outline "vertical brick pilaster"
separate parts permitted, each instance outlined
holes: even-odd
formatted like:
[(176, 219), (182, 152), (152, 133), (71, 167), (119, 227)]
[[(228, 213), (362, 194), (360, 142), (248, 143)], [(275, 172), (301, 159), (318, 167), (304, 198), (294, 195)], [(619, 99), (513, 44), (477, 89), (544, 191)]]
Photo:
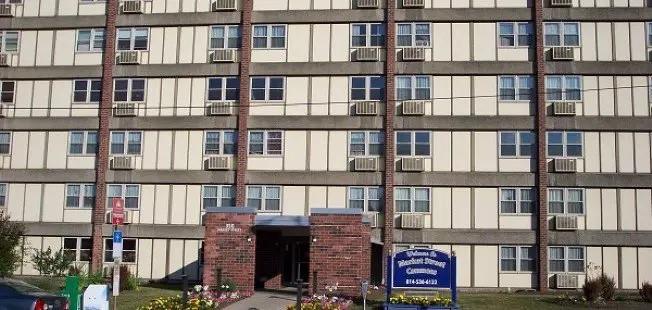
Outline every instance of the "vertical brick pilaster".
[(248, 129), (248, 122), (250, 95), (250, 75), (251, 49), (251, 37), (252, 25), (251, 25), (253, 5), (253, 0), (242, 0), (241, 35), (240, 68), (239, 76), (240, 82), (240, 87), (237, 130), (237, 159), (235, 180), (236, 186), (236, 195), (235, 203), (237, 207), (244, 207), (246, 203), (246, 181), (247, 159)]
[(396, 0), (387, 0), (386, 5), (386, 59), (385, 68), (386, 90), (386, 103), (384, 123), (385, 135), (385, 160), (384, 183), (384, 216), (383, 247), (382, 270), (383, 274), (382, 281), (384, 282), (386, 278), (386, 257), (391, 253), (393, 245), (394, 215), (394, 203), (393, 192), (395, 164), (394, 139), (394, 121), (396, 97), (394, 84), (395, 80), (396, 55), (395, 51), (396, 47), (396, 31), (395, 20)]
[(115, 47), (116, 21), (118, 10), (118, 1), (106, 1), (106, 10), (105, 45), (103, 53), (101, 101), (100, 105), (99, 114), (98, 147), (96, 158), (96, 178), (95, 182), (96, 190), (96, 196), (95, 203), (92, 215), (92, 259), (91, 270), (95, 272), (100, 271), (102, 266), (103, 246), (103, 239), (102, 228), (105, 218), (106, 188), (106, 171), (108, 168), (108, 155), (110, 128), (110, 123), (112, 107), (113, 75), (113, 69), (115, 61)]
[(537, 239), (538, 249), (537, 253), (538, 257), (538, 287), (539, 291), (544, 292), (548, 290), (548, 265), (547, 261), (548, 251), (548, 220), (547, 191), (548, 183), (546, 149), (546, 118), (545, 93), (545, 61), (543, 39), (543, 2), (539, 0), (533, 1), (533, 10), (535, 34), (535, 53), (536, 57), (535, 61), (536, 99), (536, 109), (537, 161), (536, 184), (538, 207), (538, 218)]

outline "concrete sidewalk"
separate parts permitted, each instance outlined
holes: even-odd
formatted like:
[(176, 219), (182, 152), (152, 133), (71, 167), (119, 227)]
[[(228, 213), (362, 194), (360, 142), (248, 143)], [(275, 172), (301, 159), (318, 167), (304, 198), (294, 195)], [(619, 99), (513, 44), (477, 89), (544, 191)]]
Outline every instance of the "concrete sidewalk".
[(259, 291), (254, 293), (251, 297), (245, 299), (237, 302), (225, 308), (225, 310), (285, 310), (290, 305), (294, 303), (296, 299), (296, 294), (280, 292), (275, 292)]

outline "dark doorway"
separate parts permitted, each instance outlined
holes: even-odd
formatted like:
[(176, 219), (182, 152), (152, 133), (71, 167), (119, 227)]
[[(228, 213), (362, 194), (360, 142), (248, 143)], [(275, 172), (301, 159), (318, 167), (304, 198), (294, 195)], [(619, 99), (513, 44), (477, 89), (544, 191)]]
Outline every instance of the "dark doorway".
[(283, 257), (283, 273), (282, 282), (284, 286), (296, 286), (298, 278), (305, 282), (308, 280), (309, 270), (309, 244), (307, 238), (294, 238), (286, 240)]
[(304, 231), (288, 229), (261, 229), (257, 229), (256, 250), (255, 289), (282, 289), (286, 287), (296, 287), (297, 279), (301, 278), (303, 282), (309, 282), (309, 256), (310, 246), (308, 232)]

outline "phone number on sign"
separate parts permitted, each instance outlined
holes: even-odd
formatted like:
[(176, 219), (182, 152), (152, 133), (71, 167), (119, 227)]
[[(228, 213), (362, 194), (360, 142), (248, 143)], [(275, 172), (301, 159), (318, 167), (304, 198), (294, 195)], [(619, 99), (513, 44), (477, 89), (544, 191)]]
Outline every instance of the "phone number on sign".
[(411, 285), (437, 285), (438, 283), (438, 281), (434, 279), (406, 279), (406, 284)]

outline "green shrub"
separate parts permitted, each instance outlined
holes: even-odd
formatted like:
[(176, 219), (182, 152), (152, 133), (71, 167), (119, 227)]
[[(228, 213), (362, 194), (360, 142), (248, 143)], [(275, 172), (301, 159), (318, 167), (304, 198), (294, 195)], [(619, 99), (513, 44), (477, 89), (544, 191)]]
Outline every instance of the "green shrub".
[(134, 276), (131, 273), (128, 268), (129, 267), (122, 265), (124, 266), (120, 266), (120, 289), (121, 291), (128, 290), (137, 290), (139, 286), (138, 279)]
[(643, 283), (641, 288), (639, 291), (639, 293), (643, 300), (647, 302), (652, 302), (652, 284), (651, 284), (647, 281)]
[(218, 291), (225, 292), (232, 292), (237, 290), (237, 286), (233, 280), (227, 278), (223, 280), (222, 281), (222, 282), (218, 288)]
[(49, 275), (62, 276), (70, 267), (74, 259), (64, 253), (62, 249), (58, 251), (53, 251), (50, 246), (45, 250), (34, 249), (31, 258), (33, 266), (38, 270), (40, 275)]
[(594, 278), (596, 279), (586, 280), (582, 288), (583, 295), (585, 299), (589, 302), (594, 302), (598, 300), (601, 296), (602, 290), (602, 286), (601, 282), (599, 278)]
[(601, 292), (600, 296), (605, 300), (614, 300), (616, 288), (615, 282), (613, 278), (605, 275), (603, 274), (597, 279), (600, 281), (601, 287)]
[(9, 216), (4, 214), (3, 212), (0, 212), (0, 278), (4, 277), (8, 277), (12, 275), (17, 266), (21, 261), (21, 253), (20, 242), (25, 229), (21, 223), (11, 222)]
[(100, 272), (90, 273), (83, 273), (79, 275), (80, 279), (80, 289), (84, 289), (90, 285), (95, 284), (103, 284), (107, 283), (101, 271)]

